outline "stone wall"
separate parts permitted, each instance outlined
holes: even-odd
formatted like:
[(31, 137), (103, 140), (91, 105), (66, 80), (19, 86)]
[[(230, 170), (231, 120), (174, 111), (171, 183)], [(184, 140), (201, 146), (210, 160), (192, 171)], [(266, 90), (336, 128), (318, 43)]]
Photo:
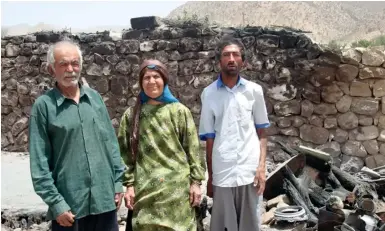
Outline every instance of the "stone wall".
[(269, 131), (269, 160), (271, 164), (284, 161), (289, 157), (274, 141), (280, 140), (293, 145), (299, 143), (330, 152), (338, 165), (347, 170), (356, 171), (365, 164), (374, 167), (385, 163), (385, 106), (385, 78), (384, 49), (351, 49), (339, 54), (327, 50), (323, 50), (306, 36), (290, 31), (256, 27), (240, 29), (228, 28), (178, 28), (163, 26), (142, 30), (140, 27), (125, 31), (116, 37), (108, 32), (73, 35), (65, 33), (42, 32), (31, 35), (4, 38), (1, 42), (2, 69), (1, 78), (2, 100), (1, 105), (2, 121), (1, 148), (7, 151), (27, 151), (28, 119), (31, 106), (35, 99), (46, 90), (52, 87), (53, 82), (46, 70), (46, 54), (49, 44), (56, 41), (63, 36), (69, 36), (78, 41), (83, 52), (84, 63), (83, 74), (90, 86), (102, 94), (109, 111), (113, 124), (117, 128), (122, 114), (127, 107), (135, 103), (135, 96), (140, 89), (137, 82), (139, 65), (144, 58), (156, 58), (166, 63), (171, 73), (170, 88), (181, 101), (191, 109), (197, 125), (199, 120), (200, 104), (199, 96), (203, 88), (216, 79), (218, 69), (214, 57), (215, 45), (223, 35), (230, 34), (241, 39), (246, 47), (248, 63), (243, 72), (244, 77), (262, 85), (265, 91), (266, 101), (272, 125)]

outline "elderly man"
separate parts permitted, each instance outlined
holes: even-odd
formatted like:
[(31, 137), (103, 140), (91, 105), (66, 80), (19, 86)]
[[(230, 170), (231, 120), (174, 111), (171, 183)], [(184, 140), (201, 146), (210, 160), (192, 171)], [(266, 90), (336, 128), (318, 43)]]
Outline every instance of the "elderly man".
[(47, 55), (49, 72), (56, 80), (55, 87), (38, 98), (32, 107), (29, 124), (29, 145), (31, 174), (34, 188), (36, 192), (48, 206), (47, 219), (52, 220), (52, 231), (61, 230), (113, 231), (118, 230), (117, 217), (117, 209), (120, 205), (123, 194), (123, 189), (121, 179), (124, 169), (124, 165), (121, 159), (117, 139), (105, 105), (101, 96), (94, 90), (81, 84), (79, 80), (82, 67), (82, 55), (78, 46), (70, 41), (61, 41), (50, 47)]
[(242, 78), (239, 73), (244, 65), (245, 57), (245, 48), (239, 40), (232, 38), (228, 38), (219, 43), (217, 56), (221, 70), (218, 79), (205, 88), (201, 96), (202, 100), (202, 107), (199, 132), (201, 139), (206, 141), (206, 148), (209, 177), (207, 188), (207, 194), (213, 197), (213, 204), (210, 231), (247, 231), (251, 230), (256, 231), (260, 230), (260, 221), (259, 206), (265, 186), (266, 133), (264, 129), (269, 127), (268, 115), (265, 104), (262, 87), (255, 83)]

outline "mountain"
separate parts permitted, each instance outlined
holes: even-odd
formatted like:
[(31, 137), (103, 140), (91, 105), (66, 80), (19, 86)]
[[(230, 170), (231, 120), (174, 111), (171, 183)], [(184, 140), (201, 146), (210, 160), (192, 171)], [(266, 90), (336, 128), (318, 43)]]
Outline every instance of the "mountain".
[(168, 19), (191, 18), (194, 14), (200, 18), (208, 18), (209, 22), (214, 22), (218, 25), (240, 27), (248, 25), (253, 26), (285, 26), (313, 32), (307, 35), (319, 43), (326, 43), (332, 40), (344, 42), (351, 42), (363, 39), (371, 39), (377, 36), (385, 33), (385, 2), (372, 2), (368, 1), (362, 2), (315, 1), (311, 2), (297, 1), (260, 1), (238, 2), (232, 1), (220, 2), (214, 1), (208, 2), (195, 1), (188, 2), (172, 11), (167, 17)]

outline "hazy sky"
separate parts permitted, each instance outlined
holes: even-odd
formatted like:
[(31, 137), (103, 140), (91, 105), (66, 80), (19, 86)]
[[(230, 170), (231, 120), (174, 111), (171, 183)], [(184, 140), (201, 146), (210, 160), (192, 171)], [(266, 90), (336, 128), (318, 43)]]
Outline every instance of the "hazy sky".
[(156, 16), (165, 17), (175, 8), (185, 3), (187, 1), (166, 1), (162, 2), (144, 1), (81, 1), (54, 1), (50, 2), (40, 1), (27, 2), (19, 1), (1, 1), (1, 26), (11, 26), (25, 23), (31, 25), (35, 25), (39, 23), (51, 24), (62, 27), (83, 28), (107, 25), (112, 25), (123, 26), (130, 25), (130, 19), (135, 17), (146, 16)]

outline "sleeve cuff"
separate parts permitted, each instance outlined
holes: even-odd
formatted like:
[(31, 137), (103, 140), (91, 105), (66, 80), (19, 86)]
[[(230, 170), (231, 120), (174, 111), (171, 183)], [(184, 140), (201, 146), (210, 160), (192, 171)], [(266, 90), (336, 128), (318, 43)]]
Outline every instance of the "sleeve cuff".
[(200, 134), (199, 136), (200, 140), (205, 141), (209, 138), (215, 138), (215, 133), (208, 133), (204, 134)]
[(124, 192), (122, 183), (120, 182), (116, 182), (115, 185), (115, 193), (123, 193)]
[(270, 123), (265, 123), (263, 124), (255, 124), (256, 129), (262, 128), (266, 128), (270, 127)]
[(51, 205), (51, 210), (55, 219), (60, 215), (64, 213), (65, 212), (70, 211), (71, 209), (67, 203), (63, 200), (61, 201), (56, 204), (52, 206)]

